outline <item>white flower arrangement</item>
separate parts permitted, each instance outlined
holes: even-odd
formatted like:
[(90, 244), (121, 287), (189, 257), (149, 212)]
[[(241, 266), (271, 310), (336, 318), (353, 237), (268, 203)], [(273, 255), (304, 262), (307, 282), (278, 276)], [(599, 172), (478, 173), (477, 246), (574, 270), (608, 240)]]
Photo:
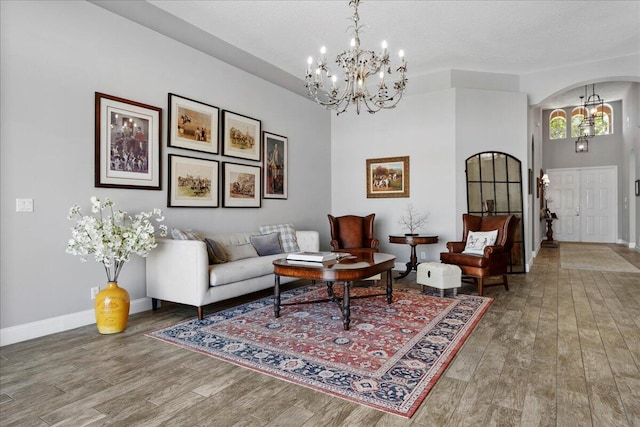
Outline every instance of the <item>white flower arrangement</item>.
[[(95, 260), (103, 264), (109, 282), (116, 282), (123, 265), (129, 260), (132, 253), (144, 257), (157, 245), (155, 238), (156, 229), (150, 219), (155, 216), (155, 221), (161, 223), (164, 219), (161, 210), (156, 208), (149, 212), (142, 212), (132, 217), (125, 212), (113, 209), (114, 202), (107, 198), (103, 201), (95, 197), (91, 197), (91, 212), (100, 216), (83, 215), (78, 204), (71, 207), (67, 219), (77, 220), (76, 224), (72, 229), (72, 237), (68, 243), (66, 252), (73, 255), (79, 255), (82, 262), (86, 262), (88, 256), (92, 254)], [(159, 236), (167, 236), (167, 225), (158, 225)], [(105, 218), (103, 214), (104, 210), (110, 210), (110, 215)]]

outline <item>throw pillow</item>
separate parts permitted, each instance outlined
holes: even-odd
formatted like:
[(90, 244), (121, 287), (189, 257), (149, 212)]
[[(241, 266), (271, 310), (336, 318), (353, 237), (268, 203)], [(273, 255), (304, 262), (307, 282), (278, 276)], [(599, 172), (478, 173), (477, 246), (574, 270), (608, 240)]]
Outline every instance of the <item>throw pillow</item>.
[(281, 224), (279, 225), (274, 225), (260, 226), (259, 229), (261, 234), (269, 234), (275, 232), (279, 232), (279, 236), (281, 248), (284, 253), (294, 252), (298, 252), (300, 251), (297, 240), (295, 230), (293, 224)]
[(469, 231), (465, 248), (462, 253), (466, 254), (481, 255), (481, 257), (484, 253), (484, 249), (486, 246), (490, 246), (494, 244), (497, 238), (498, 230), (494, 230), (486, 232)]
[(209, 238), (205, 238), (205, 242), (207, 246), (207, 250), (209, 258), (209, 264), (219, 264), (227, 262), (227, 255), (224, 249), (221, 244)]
[(252, 244), (256, 250), (259, 256), (264, 256), (269, 255), (278, 254), (282, 253), (282, 249), (280, 245), (279, 234), (278, 232), (268, 233), (270, 234), (258, 235), (254, 235), (250, 236), (251, 245)]
[(224, 248), (227, 255), (227, 259), (229, 262), (243, 259), (247, 258), (258, 257), (258, 254), (255, 249), (251, 243), (239, 245), (233, 245), (225, 246)]
[(199, 233), (195, 232), (191, 230), (184, 230), (172, 228), (171, 235), (174, 240), (204, 240), (204, 237)]

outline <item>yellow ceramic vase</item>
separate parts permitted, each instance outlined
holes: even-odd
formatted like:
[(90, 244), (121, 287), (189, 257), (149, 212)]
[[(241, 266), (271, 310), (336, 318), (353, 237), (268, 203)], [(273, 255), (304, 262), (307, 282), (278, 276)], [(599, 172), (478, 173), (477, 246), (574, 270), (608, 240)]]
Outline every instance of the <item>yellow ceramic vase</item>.
[(110, 334), (122, 332), (126, 329), (130, 306), (130, 298), (128, 293), (125, 289), (118, 287), (117, 282), (108, 282), (106, 286), (97, 295), (95, 301), (95, 308), (96, 322), (98, 330), (101, 334)]

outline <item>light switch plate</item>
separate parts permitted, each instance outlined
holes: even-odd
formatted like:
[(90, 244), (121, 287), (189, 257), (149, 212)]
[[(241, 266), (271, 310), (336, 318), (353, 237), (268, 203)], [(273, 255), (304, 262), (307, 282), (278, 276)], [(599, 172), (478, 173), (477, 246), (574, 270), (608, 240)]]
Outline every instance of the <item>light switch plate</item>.
[(29, 198), (30, 199), (16, 199), (16, 212), (33, 212), (34, 210), (34, 204), (33, 199)]

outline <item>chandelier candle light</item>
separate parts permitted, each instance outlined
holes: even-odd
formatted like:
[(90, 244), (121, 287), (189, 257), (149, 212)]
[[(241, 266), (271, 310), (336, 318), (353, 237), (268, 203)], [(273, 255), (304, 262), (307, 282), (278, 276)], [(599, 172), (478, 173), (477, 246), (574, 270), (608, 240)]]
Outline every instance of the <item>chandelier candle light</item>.
[[(350, 104), (354, 104), (358, 115), (363, 105), (369, 113), (374, 113), (384, 109), (394, 108), (402, 97), (407, 83), (406, 73), (407, 67), (403, 50), (399, 50), (400, 64), (396, 71), (400, 76), (393, 84), (393, 89), (391, 94), (387, 85), (388, 76), (392, 73), (386, 41), (382, 41), (382, 51), (378, 53), (360, 48), (360, 33), (363, 27), (359, 23), (358, 7), (361, 0), (350, 0), (348, 5), (354, 9), (352, 17), (353, 25), (349, 27), (353, 29), (353, 37), (350, 44), (350, 48), (337, 55), (335, 62), (341, 68), (343, 73), (342, 84), (338, 84), (338, 76), (330, 71), (327, 65), (326, 47), (321, 47), (319, 59), (314, 63), (313, 57), (309, 57), (306, 72), (305, 83), (310, 95), (321, 105), (330, 110), (336, 110), (338, 115), (346, 111)], [(372, 76), (378, 76), (378, 81), (372, 84)]]

